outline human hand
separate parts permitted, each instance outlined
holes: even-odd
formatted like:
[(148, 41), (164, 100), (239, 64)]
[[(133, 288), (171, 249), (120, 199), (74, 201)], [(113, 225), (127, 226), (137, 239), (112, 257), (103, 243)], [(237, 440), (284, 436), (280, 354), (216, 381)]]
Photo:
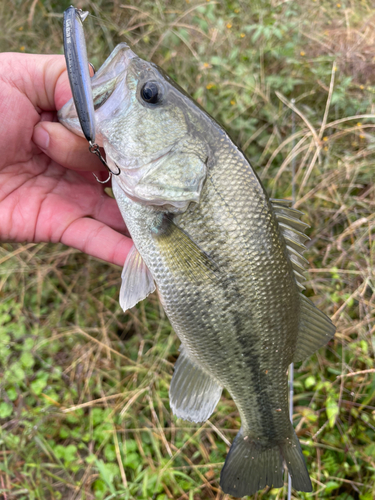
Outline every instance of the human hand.
[(71, 96), (64, 56), (3, 53), (0, 57), (0, 152), (0, 241), (29, 242), (61, 242), (91, 255), (122, 266), (133, 243), (125, 234), (126, 228), (115, 201), (104, 192), (104, 187), (96, 181), (91, 172), (102, 170), (103, 166), (98, 158), (89, 152), (87, 141), (75, 135), (57, 122), (56, 112)]

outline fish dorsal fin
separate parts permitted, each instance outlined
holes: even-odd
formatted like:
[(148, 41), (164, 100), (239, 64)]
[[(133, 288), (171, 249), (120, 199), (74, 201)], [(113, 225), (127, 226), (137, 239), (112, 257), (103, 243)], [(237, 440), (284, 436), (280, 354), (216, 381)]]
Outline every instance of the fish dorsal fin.
[(157, 225), (152, 229), (154, 237), (158, 245), (162, 250), (163, 255), (167, 262), (169, 268), (176, 273), (183, 273), (194, 282), (199, 282), (203, 279), (208, 279), (214, 282), (219, 276), (219, 271), (217, 266), (209, 255), (205, 252), (192, 240), (190, 236), (174, 223), (172, 219), (167, 215), (163, 215)]
[(306, 279), (304, 275), (308, 261), (303, 257), (303, 253), (306, 249), (305, 242), (310, 239), (304, 232), (309, 225), (299, 220), (303, 214), (301, 211), (291, 208), (292, 201), (290, 200), (271, 199), (271, 201), (278, 223), (287, 245), (287, 249), (294, 273), (297, 285), (302, 291), (304, 288), (303, 283)]
[[(293, 269), (297, 285), (302, 291), (305, 287), (301, 284), (305, 281), (306, 264), (309, 262), (303, 257), (303, 252), (306, 250), (305, 243), (310, 238), (303, 233), (309, 226), (300, 220), (303, 213), (298, 210), (291, 208), (292, 200), (270, 199), (282, 233), (285, 239), (288, 253)], [(324, 345), (334, 336), (335, 328), (330, 319), (322, 312), (306, 297), (300, 294), (301, 304), (301, 311), (299, 332), (293, 362), (301, 361), (307, 358)]]
[(140, 301), (144, 299), (155, 290), (155, 284), (152, 276), (148, 268), (135, 246), (133, 245), (126, 259), (122, 273), (122, 281), (119, 299), (120, 305), (124, 312), (134, 306)]
[(174, 415), (185, 420), (196, 423), (201, 423), (206, 421), (212, 414), (221, 396), (222, 388), (217, 381), (200, 367), (198, 363), (189, 356), (185, 347), (181, 344), (179, 357), (175, 364), (174, 371), (169, 391), (171, 408)]
[(295, 353), (293, 358), (293, 362), (303, 361), (311, 355), (318, 349), (326, 344), (329, 340), (333, 338), (336, 329), (331, 320), (321, 311), (315, 306), (311, 300), (301, 294), (300, 293), (301, 303), (301, 309), (300, 324)]

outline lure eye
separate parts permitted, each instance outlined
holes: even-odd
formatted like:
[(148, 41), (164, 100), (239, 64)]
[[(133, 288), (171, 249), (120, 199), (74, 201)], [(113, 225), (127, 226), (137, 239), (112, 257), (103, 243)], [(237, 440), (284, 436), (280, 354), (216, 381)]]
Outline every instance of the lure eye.
[(153, 82), (146, 82), (143, 86), (141, 90), (140, 94), (143, 100), (148, 103), (155, 104), (159, 101), (160, 97), (160, 92), (157, 83)]

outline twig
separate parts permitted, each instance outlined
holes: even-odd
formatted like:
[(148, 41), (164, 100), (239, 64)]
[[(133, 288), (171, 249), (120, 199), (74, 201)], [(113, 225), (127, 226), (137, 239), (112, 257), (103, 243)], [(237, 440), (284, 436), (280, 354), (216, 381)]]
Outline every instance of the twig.
[(281, 93), (276, 91), (275, 93), (280, 100), (293, 111), (300, 116), (307, 126), (311, 132), (312, 135), (315, 141), (316, 147), (319, 151), (320, 149), (320, 140), (316, 131), (310, 122), (307, 118), (294, 104), (284, 97)]
[(122, 480), (125, 491), (128, 487), (128, 485), (125, 471), (123, 461), (121, 456), (118, 438), (114, 422), (112, 419), (112, 424), (114, 429), (114, 433), (113, 433), (115, 449), (116, 456), (119, 467)]
[(375, 369), (368, 369), (366, 370), (359, 371), (355, 372), (352, 372), (344, 374), (339, 375), (336, 377), (337, 379), (341, 378), (354, 377), (354, 376), (366, 374), (371, 373), (375, 373)]
[(127, 403), (121, 411), (120, 414), (121, 417), (124, 417), (125, 414), (128, 409), (132, 404), (138, 397), (141, 394), (150, 389), (147, 387), (143, 389), (142, 389), (135, 394)]
[(355, 298), (360, 291), (361, 285), (363, 290), (364, 289), (367, 287), (367, 279), (347, 298), (345, 301), (334, 314), (331, 319), (334, 323), (335, 320), (341, 313), (345, 308), (350, 301)]
[(151, 398), (149, 394), (147, 394), (147, 397), (149, 404), (152, 416), (154, 420), (154, 423), (158, 429), (161, 437), (161, 439), (170, 457), (174, 456), (167, 440), (159, 419), (154, 408), (154, 406)]
[(30, 28), (32, 28), (32, 24), (34, 16), (36, 4), (38, 3), (38, 0), (33, 0), (32, 5), (31, 5), (28, 17), (28, 24)]
[(4, 500), (7, 500), (7, 495), (5, 491), (5, 487), (4, 480), (2, 474), (0, 474), (1, 486), (1, 487), (3, 491), (3, 496)]
[(332, 67), (331, 78), (328, 97), (327, 99), (325, 111), (323, 118), (322, 124), (319, 133), (319, 139), (321, 140), (323, 136), (325, 129), (327, 121), (330, 105), (331, 103), (334, 86), (335, 74), (337, 67), (336, 68), (336, 63), (334, 62)]
[(0, 264), (2, 264), (8, 260), (21, 253), (36, 245), (35, 243), (30, 243), (20, 247), (13, 251), (14, 252), (9, 253), (0, 259)]
[(123, 393), (114, 394), (114, 395), (107, 396), (90, 401), (77, 405), (70, 407), (71, 408), (66, 408), (62, 410), (63, 413), (67, 413), (72, 412), (85, 407), (92, 406), (95, 404), (103, 402), (120, 397), (125, 395), (124, 391)]
[(208, 424), (213, 430), (224, 442), (227, 446), (231, 446), (231, 444), (227, 438), (224, 435), (212, 422), (208, 420), (207, 422)]
[(344, 482), (349, 484), (353, 484), (357, 486), (364, 486), (364, 484), (359, 482), (357, 482), (350, 480), (342, 478), (331, 476), (327, 476), (327, 479), (331, 479)]

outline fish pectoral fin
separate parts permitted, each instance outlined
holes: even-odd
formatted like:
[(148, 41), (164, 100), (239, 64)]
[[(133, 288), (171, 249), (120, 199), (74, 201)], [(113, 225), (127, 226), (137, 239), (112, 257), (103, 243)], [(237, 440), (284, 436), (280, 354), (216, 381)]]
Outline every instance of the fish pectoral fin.
[(122, 281), (119, 298), (120, 305), (124, 312), (134, 306), (140, 301), (144, 299), (155, 290), (155, 284), (151, 274), (143, 259), (134, 245), (133, 245), (126, 259), (122, 273)]
[(189, 277), (192, 281), (200, 281), (205, 278), (215, 282), (219, 275), (217, 266), (208, 254), (203, 251), (189, 236), (170, 219), (168, 215), (163, 215), (159, 224), (152, 229), (154, 238), (156, 240), (167, 265), (171, 271), (178, 274), (183, 273)]
[(299, 331), (297, 339), (296, 350), (293, 358), (293, 362), (303, 361), (314, 353), (318, 349), (326, 344), (334, 336), (336, 328), (328, 317), (313, 304), (313, 302), (301, 294), (301, 299), (302, 307)]
[(206, 372), (186, 353), (186, 349), (182, 347), (180, 355), (176, 363), (169, 391), (171, 408), (174, 415), (185, 420), (196, 423), (201, 423), (206, 421), (212, 414), (220, 398), (222, 391), (222, 386), (210, 375)]

